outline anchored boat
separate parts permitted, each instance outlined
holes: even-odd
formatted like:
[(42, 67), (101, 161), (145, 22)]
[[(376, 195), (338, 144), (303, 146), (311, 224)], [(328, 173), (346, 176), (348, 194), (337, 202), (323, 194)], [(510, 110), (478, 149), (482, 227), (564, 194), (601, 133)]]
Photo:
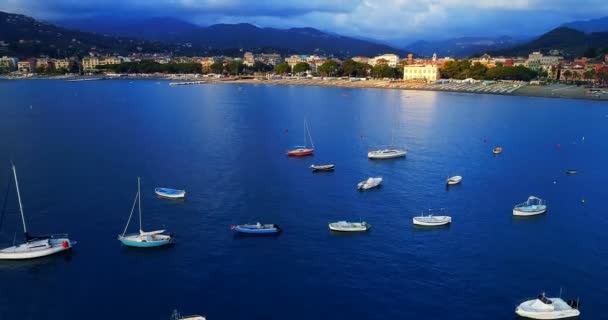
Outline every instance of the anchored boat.
[(360, 190), (366, 190), (378, 187), (382, 183), (383, 179), (382, 177), (377, 177), (375, 178), (371, 177), (366, 180), (359, 183), (358, 182), (357, 188)]
[(455, 185), (460, 183), (462, 179), (462, 176), (455, 176), (447, 178), (446, 183), (448, 185)]
[(503, 149), (502, 147), (496, 147), (492, 150), (493, 154), (495, 154), (496, 155), (502, 153)]
[(186, 193), (185, 190), (180, 190), (168, 188), (155, 188), (155, 193), (160, 197), (171, 199), (179, 199), (184, 198)]
[(20, 213), (26, 242), (6, 248), (0, 250), (0, 260), (19, 260), (37, 258), (47, 256), (71, 249), (76, 242), (71, 242), (67, 234), (39, 236), (32, 236), (28, 233), (24, 215), (15, 165), (12, 165), (12, 169), (14, 178)]
[[(157, 247), (167, 245), (173, 243), (173, 237), (164, 230), (159, 230), (147, 232), (143, 231), (142, 226), (141, 196), (140, 189), (140, 179), (138, 176), (138, 190), (136, 195), (134, 201), (130, 215), (124, 230), (122, 234), (118, 236), (118, 240), (122, 242), (124, 245), (132, 247)], [(139, 219), (139, 233), (130, 234), (126, 234), (130, 222), (136, 205), (138, 205)]]
[(329, 223), (329, 229), (333, 231), (348, 232), (363, 232), (369, 230), (372, 226), (364, 221), (360, 222), (356, 222), (338, 221), (339, 222)]
[(386, 147), (368, 151), (368, 159), (376, 160), (380, 160), (398, 158), (405, 157), (407, 154), (407, 149), (401, 148), (394, 146), (394, 129), (391, 132), (391, 145)]
[(241, 225), (231, 226), (231, 230), (241, 233), (254, 234), (271, 234), (280, 232), (281, 230), (279, 226), (275, 224), (262, 224), (258, 222), (255, 224), (247, 224)]
[(431, 227), (437, 226), (441, 226), (446, 225), (451, 223), (451, 218), (450, 216), (446, 216), (420, 215), (422, 216), (414, 217), (413, 219), (413, 223), (414, 225)]
[(569, 300), (565, 301), (561, 298), (547, 298), (543, 292), (535, 299), (529, 300), (522, 303), (515, 308), (515, 313), (521, 317), (529, 319), (573, 319), (580, 316), (579, 306), (579, 302), (575, 300)]
[(320, 165), (314, 165), (314, 164), (309, 167), (312, 169), (312, 172), (325, 172), (334, 171), (335, 167), (335, 165), (334, 164)]
[(206, 320), (206, 317), (199, 315), (195, 315), (183, 316), (176, 310), (174, 310), (170, 318), (170, 320)]
[(526, 202), (516, 205), (513, 210), (513, 216), (528, 216), (537, 215), (545, 213), (547, 209), (546, 203), (547, 202), (543, 200), (534, 196), (530, 196)]
[(577, 170), (571, 169), (567, 170), (566, 169), (566, 174), (577, 174)]
[[(292, 149), (287, 152), (287, 155), (297, 157), (302, 156), (306, 156), (314, 154), (314, 143), (313, 143), (309, 128), (308, 127), (306, 119), (304, 122), (304, 145), (302, 146), (296, 146)], [(310, 142), (310, 146), (306, 145), (308, 140)]]

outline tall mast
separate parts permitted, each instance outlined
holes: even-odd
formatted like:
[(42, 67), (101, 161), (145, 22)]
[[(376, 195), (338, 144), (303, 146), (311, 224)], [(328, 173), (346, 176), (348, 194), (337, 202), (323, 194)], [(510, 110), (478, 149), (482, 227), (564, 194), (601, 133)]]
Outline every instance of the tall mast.
[(142, 225), (141, 208), (141, 200), (140, 183), (140, 177), (138, 177), (138, 200), (139, 218), (139, 225), (140, 233), (143, 232), (142, 229)]
[(23, 226), (24, 232), (25, 233), (27, 234), (27, 230), (23, 211), (22, 204), (18, 182), (15, 165), (13, 163), (12, 168), (13, 172), (15, 181), (15, 184), (17, 192), (19, 206), (22, 219)]
[(304, 144), (306, 148), (307, 145), (307, 123), (305, 118), (304, 120)]

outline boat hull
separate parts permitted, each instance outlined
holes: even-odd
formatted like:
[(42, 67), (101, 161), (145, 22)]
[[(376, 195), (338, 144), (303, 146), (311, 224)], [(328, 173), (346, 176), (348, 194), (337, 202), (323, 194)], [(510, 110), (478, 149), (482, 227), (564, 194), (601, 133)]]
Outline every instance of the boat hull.
[(580, 315), (580, 311), (576, 309), (558, 311), (544, 312), (537, 312), (527, 311), (522, 309), (518, 307), (515, 312), (520, 318), (527, 319), (540, 319), (544, 320), (561, 319), (578, 319)]
[(147, 236), (148, 237), (143, 237), (139, 235), (133, 235), (131, 236), (119, 236), (118, 238), (121, 243), (126, 246), (132, 247), (143, 248), (157, 247), (169, 245), (169, 244), (173, 243), (173, 237), (166, 235), (155, 235), (154, 238)]
[(329, 172), (334, 171), (335, 167), (335, 165), (328, 165), (326, 166), (311, 166), (312, 172)]
[(412, 220), (414, 225), (428, 227), (434, 227), (443, 226), (447, 225), (451, 223), (451, 218), (447, 217), (448, 218), (437, 218), (439, 219), (429, 221), (424, 219), (420, 219), (420, 217), (414, 217)]
[(299, 149), (297, 150), (292, 150), (287, 152), (287, 155), (291, 157), (300, 157), (312, 155), (314, 154), (314, 149)]
[(273, 234), (277, 233), (281, 230), (277, 228), (267, 229), (257, 229), (245, 228), (238, 227), (234, 228), (234, 230), (239, 233), (252, 234)]
[(71, 249), (73, 243), (67, 238), (59, 238), (55, 239), (38, 240), (7, 248), (0, 250), (0, 260), (21, 260), (38, 258), (51, 255)]
[(368, 152), (368, 158), (372, 160), (379, 160), (390, 159), (406, 157), (407, 153), (405, 150), (393, 150), (396, 152), (388, 153), (380, 153), (372, 151), (373, 152)]
[(185, 190), (177, 190), (162, 188), (156, 188), (155, 190), (155, 194), (160, 197), (168, 199), (180, 199), (184, 198), (186, 193)]
[(364, 232), (368, 231), (371, 227), (371, 225), (366, 226), (368, 227), (363, 226), (359, 227), (352, 227), (346, 228), (329, 224), (329, 228), (331, 231), (342, 232)]
[(519, 209), (513, 209), (513, 216), (531, 216), (540, 215), (546, 213), (547, 209), (546, 207), (538, 210), (528, 211), (517, 210)]

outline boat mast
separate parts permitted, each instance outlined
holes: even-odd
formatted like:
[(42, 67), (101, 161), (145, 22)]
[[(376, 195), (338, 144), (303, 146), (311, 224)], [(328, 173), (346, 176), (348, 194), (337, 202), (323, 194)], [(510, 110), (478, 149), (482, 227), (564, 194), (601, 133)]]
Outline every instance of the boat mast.
[(141, 208), (141, 200), (140, 183), (140, 177), (138, 177), (138, 201), (139, 219), (139, 225), (140, 233), (142, 233), (142, 225)]
[(305, 121), (305, 142), (306, 140), (306, 134), (308, 134), (308, 137), (311, 143), (311, 146), (313, 150), (314, 148), (314, 142), (313, 142), (309, 127), (308, 126), (306, 120)]
[(24, 232), (27, 236), (27, 230), (23, 211), (22, 204), (18, 182), (15, 165), (13, 163), (12, 168), (13, 172), (15, 181), (15, 185), (16, 187), (18, 200), (20, 212), (22, 219), (23, 226)]

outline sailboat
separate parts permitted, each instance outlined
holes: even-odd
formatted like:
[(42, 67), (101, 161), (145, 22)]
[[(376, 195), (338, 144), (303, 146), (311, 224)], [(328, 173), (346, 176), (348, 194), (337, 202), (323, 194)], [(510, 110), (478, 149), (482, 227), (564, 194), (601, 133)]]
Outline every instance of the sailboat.
[[(294, 146), (292, 150), (288, 150), (287, 155), (290, 156), (305, 156), (312, 155), (314, 152), (314, 145), (306, 120), (304, 122), (304, 145), (302, 146)], [(310, 146), (307, 145), (307, 141), (310, 141)]]
[(75, 242), (71, 242), (67, 235), (32, 236), (28, 233), (24, 215), (23, 209), (15, 166), (13, 164), (12, 169), (16, 187), (19, 206), (25, 238), (25, 242), (6, 248), (0, 250), (0, 260), (16, 260), (29, 259), (47, 256), (71, 249)]
[[(141, 203), (140, 183), (140, 179), (138, 176), (138, 189), (127, 224), (122, 234), (117, 237), (124, 245), (134, 247), (157, 247), (167, 245), (173, 243), (173, 238), (171, 235), (167, 234), (165, 230), (160, 230), (145, 232), (142, 228)], [(139, 215), (139, 233), (130, 234), (126, 234), (136, 204), (138, 205)]]
[(394, 146), (394, 129), (392, 132), (391, 145), (387, 147), (368, 151), (368, 158), (376, 160), (397, 158), (405, 157), (407, 153), (407, 150), (400, 148)]

